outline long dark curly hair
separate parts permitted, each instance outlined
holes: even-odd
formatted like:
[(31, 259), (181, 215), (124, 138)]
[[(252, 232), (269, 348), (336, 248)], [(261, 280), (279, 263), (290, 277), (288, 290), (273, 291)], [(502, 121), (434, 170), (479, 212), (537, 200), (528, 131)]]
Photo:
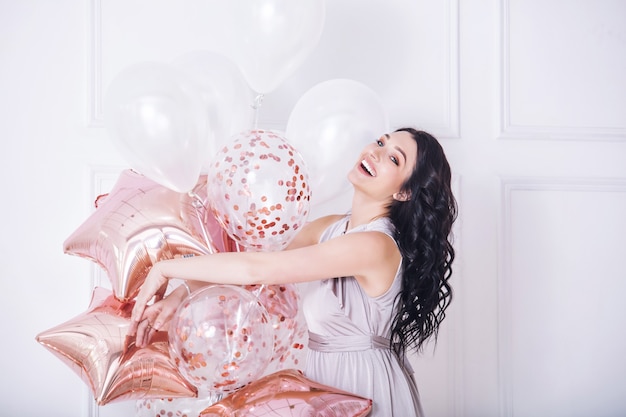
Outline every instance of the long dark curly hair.
[(402, 357), (408, 349), (421, 351), (426, 341), (432, 336), (437, 339), (438, 329), (445, 316), (445, 312), (452, 299), (452, 289), (449, 282), (452, 272), (451, 265), (456, 255), (451, 241), (451, 228), (457, 216), (457, 205), (451, 189), (451, 169), (441, 146), (437, 140), (429, 133), (411, 128), (402, 128), (397, 130), (410, 133), (417, 143), (417, 158), (416, 167), (401, 189), (411, 197), (406, 201), (393, 201), (389, 208), (389, 217), (395, 228), (395, 238), (402, 256), (402, 288), (396, 299), (396, 312), (392, 320), (391, 341), (392, 348)]

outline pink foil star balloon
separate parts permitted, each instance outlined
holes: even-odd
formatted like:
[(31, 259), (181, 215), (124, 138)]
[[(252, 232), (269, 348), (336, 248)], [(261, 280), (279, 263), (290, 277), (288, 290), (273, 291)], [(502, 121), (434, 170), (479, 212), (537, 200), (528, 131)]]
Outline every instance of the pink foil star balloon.
[(149, 270), (155, 262), (180, 256), (187, 256), (211, 253), (225, 247), (224, 232), (206, 207), (206, 176), (201, 177), (195, 189), (188, 193), (179, 193), (163, 186), (131, 170), (122, 171), (118, 180), (109, 194), (97, 198), (97, 208), (87, 219), (64, 243), (64, 252), (90, 259), (105, 269), (115, 296), (122, 301), (129, 301), (136, 295)]
[(197, 395), (197, 389), (183, 377), (169, 355), (167, 332), (158, 332), (147, 347), (139, 349), (127, 337), (133, 303), (122, 303), (113, 296), (110, 290), (95, 287), (88, 311), (66, 322), (37, 335), (36, 340), (71, 368), (91, 389), (97, 404), (103, 405), (113, 401), (157, 397), (192, 397)]
[(202, 411), (199, 417), (296, 417), (315, 416), (338, 417), (360, 417), (365, 416), (371, 411), (372, 405), (371, 400), (314, 382), (303, 376), (301, 372), (291, 369), (279, 371), (261, 378)]

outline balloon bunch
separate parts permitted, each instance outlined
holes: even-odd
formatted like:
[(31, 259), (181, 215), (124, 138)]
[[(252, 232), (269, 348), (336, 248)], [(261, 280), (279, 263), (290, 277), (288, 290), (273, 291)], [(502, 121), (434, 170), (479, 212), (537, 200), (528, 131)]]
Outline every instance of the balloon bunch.
[[(200, 175), (209, 171), (212, 160), (242, 132), (258, 129), (258, 113), (264, 96), (275, 89), (301, 66), (320, 40), (325, 18), (325, 0), (301, 0), (296, 3), (288, 0), (239, 0), (220, 4), (214, 12), (223, 18), (219, 36), (223, 44), (214, 51), (193, 51), (175, 58), (170, 62), (140, 62), (126, 68), (113, 78), (104, 97), (104, 121), (112, 142), (131, 168), (160, 184), (184, 194), (194, 187)], [(388, 131), (388, 119), (378, 94), (364, 84), (351, 79), (331, 79), (312, 86), (296, 103), (289, 116), (284, 136), (302, 155), (311, 174), (312, 205), (322, 204), (342, 195), (349, 187), (346, 175), (355, 161), (351, 158), (367, 144)]]
[[(168, 330), (157, 332), (147, 347), (139, 349), (127, 335), (134, 299), (152, 266), (160, 260), (235, 251), (271, 251), (284, 249), (305, 223), (312, 203), (321, 204), (341, 195), (348, 186), (346, 175), (354, 162), (351, 158), (366, 144), (388, 130), (388, 120), (376, 92), (353, 80), (337, 79), (319, 83), (303, 95), (290, 114), (285, 134), (251, 126), (263, 96), (274, 89), (301, 65), (321, 37), (325, 10), (324, 0), (245, 0), (224, 3), (224, 53), (200, 51), (183, 55), (169, 63), (143, 62), (124, 69), (112, 82), (105, 97), (104, 114), (109, 137), (132, 168), (122, 172), (111, 191), (97, 198), (95, 211), (64, 241), (64, 252), (93, 261), (105, 270), (112, 289), (94, 288), (88, 311), (37, 335), (37, 340), (76, 372), (91, 389), (98, 405), (129, 399), (140, 400), (138, 411), (194, 415), (221, 398), (250, 387), (247, 394), (218, 403), (205, 415), (244, 415), (231, 408), (237, 403), (245, 410), (280, 407), (277, 415), (303, 415), (314, 411), (332, 415), (365, 415), (372, 402), (311, 383), (300, 374), (279, 374), (290, 360), (296, 369), (306, 332), (298, 306), (299, 298), (296, 286), (208, 286), (190, 295), (179, 307)], [(268, 398), (267, 390), (274, 391), (277, 396)], [(321, 400), (330, 404), (319, 409)]]
[[(291, 354), (295, 356), (303, 344), (293, 341), (304, 336), (305, 328), (298, 310), (299, 294), (293, 285), (256, 287), (210, 286), (192, 294), (180, 307), (168, 331), (158, 331), (146, 348), (137, 348), (132, 338), (127, 337), (134, 299), (153, 264), (162, 259), (210, 254), (241, 249), (219, 224), (208, 199), (208, 177), (204, 174), (190, 193), (179, 193), (163, 186), (130, 169), (122, 172), (110, 193), (98, 197), (96, 209), (64, 242), (64, 252), (93, 261), (106, 271), (112, 290), (96, 287), (87, 311), (36, 336), (37, 340), (77, 373), (90, 388), (98, 405), (130, 399), (194, 397), (200, 393), (215, 392), (222, 393), (238, 389), (261, 376), (272, 361), (279, 367)], [(288, 199), (288, 192), (276, 187)], [(298, 225), (305, 220), (305, 210)], [(279, 198), (267, 190), (271, 198)]]

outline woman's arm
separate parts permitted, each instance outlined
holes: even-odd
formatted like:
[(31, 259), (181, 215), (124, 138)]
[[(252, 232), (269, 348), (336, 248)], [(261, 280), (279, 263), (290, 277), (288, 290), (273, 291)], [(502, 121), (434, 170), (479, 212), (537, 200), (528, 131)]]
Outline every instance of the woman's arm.
[(373, 296), (381, 294), (388, 288), (392, 281), (400, 261), (400, 255), (394, 241), (381, 232), (361, 232), (347, 234), (321, 243), (309, 244), (319, 232), (314, 224), (295, 244), (290, 246), (297, 248), (276, 252), (230, 252), (161, 261), (153, 266), (139, 292), (133, 312), (131, 329), (136, 329), (136, 324), (142, 320), (145, 307), (159, 289), (171, 278), (233, 285), (298, 283), (341, 276), (355, 276), (366, 292)]

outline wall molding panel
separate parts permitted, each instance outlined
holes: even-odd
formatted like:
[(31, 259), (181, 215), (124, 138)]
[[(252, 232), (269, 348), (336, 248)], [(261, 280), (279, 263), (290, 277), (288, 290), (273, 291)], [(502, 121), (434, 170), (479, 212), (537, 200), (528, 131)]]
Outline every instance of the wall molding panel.
[(87, 58), (87, 106), (86, 123), (87, 127), (104, 127), (103, 110), (102, 61), (102, 13), (101, 0), (88, 0), (88, 21), (87, 38), (88, 44), (86, 56)]
[[(520, 402), (516, 402), (516, 390), (520, 389), (515, 382), (518, 378), (514, 369), (532, 354), (524, 352), (525, 357), (517, 357), (513, 348), (519, 349), (520, 337), (519, 332), (528, 332), (528, 329), (515, 328), (521, 322), (526, 326), (538, 324), (533, 319), (522, 315), (514, 316), (514, 306), (542, 306), (545, 299), (541, 291), (535, 292), (528, 283), (516, 281), (519, 271), (514, 271), (514, 254), (524, 250), (526, 246), (515, 247), (514, 241), (523, 239), (515, 235), (514, 222), (516, 217), (534, 215), (524, 212), (524, 205), (515, 213), (516, 207), (513, 198), (519, 195), (523, 197), (522, 193), (531, 193), (536, 195), (524, 194), (528, 198), (541, 198), (541, 193), (569, 193), (577, 196), (575, 201), (581, 201), (580, 193), (586, 194), (583, 201), (589, 201), (591, 205), (602, 196), (616, 199), (610, 201), (622, 204), (626, 199), (626, 179), (616, 178), (589, 179), (585, 178), (543, 178), (521, 177), (500, 177), (501, 205), (499, 223), (498, 284), (498, 343), (499, 415), (505, 417), (524, 415), (529, 410), (519, 410)], [(559, 319), (554, 311), (542, 321), (536, 338), (541, 338), (541, 332), (561, 330), (549, 321)], [(537, 372), (543, 372), (550, 377), (550, 372), (540, 368), (542, 357), (535, 357), (532, 364), (537, 367)], [(548, 350), (543, 359), (549, 359), (554, 352), (549, 340), (542, 340)], [(557, 252), (559, 248), (550, 247), (559, 259), (552, 267), (564, 264), (562, 253)], [(554, 282), (543, 282), (546, 287), (558, 285), (561, 278), (554, 277)], [(544, 272), (550, 269), (551, 265), (539, 265), (537, 271)], [(524, 252), (525, 256), (529, 255), (528, 262), (532, 262), (534, 250)], [(546, 402), (539, 410), (546, 412), (550, 403)], [(524, 227), (542, 227), (525, 222)], [(574, 258), (571, 262), (577, 265), (583, 261)], [(573, 224), (574, 228), (578, 227), (584, 230), (585, 225)], [(617, 225), (617, 234), (625, 222), (621, 222), (622, 226)], [(571, 350), (584, 349), (574, 345)], [(548, 219), (562, 220), (548, 215)], [(567, 276), (575, 282), (576, 276)], [(537, 241), (533, 243), (539, 246), (543, 242)], [(535, 216), (536, 221), (546, 220)], [(554, 230), (565, 227), (561, 224)], [(519, 289), (528, 290), (528, 295)], [(526, 389), (530, 389), (526, 380)], [(607, 298), (606, 303), (612, 302)], [(529, 276), (523, 278), (535, 278)]]
[[(514, 120), (518, 114), (514, 114), (513, 102), (516, 98), (512, 92), (513, 77), (512, 70), (520, 71), (519, 64), (515, 65), (511, 63), (513, 57), (517, 52), (512, 44), (512, 21), (516, 16), (512, 15), (512, 4), (517, 1), (527, 6), (533, 2), (523, 3), (519, 0), (500, 0), (500, 95), (500, 130), (498, 139), (555, 140), (605, 142), (626, 141), (626, 127), (623, 120), (616, 120), (617, 125), (604, 125), (593, 120), (585, 121), (581, 125), (577, 125), (573, 115), (567, 123), (546, 124), (541, 121), (516, 123)], [(532, 99), (523, 99), (518, 105), (522, 107), (542, 105), (543, 97), (532, 97)], [(540, 62), (539, 55), (535, 60), (528, 59), (524, 64), (529, 66), (536, 65), (550, 66), (549, 62)], [(585, 80), (589, 85), (596, 86), (592, 83), (600, 83), (604, 81), (600, 77)], [(535, 0), (535, 13), (541, 14), (541, 7), (546, 4)], [(607, 32), (611, 35), (611, 22), (606, 23), (602, 22), (597, 24), (607, 26)], [(570, 81), (573, 85), (577, 75), (581, 77), (585, 70), (581, 69)], [(591, 4), (588, 8), (593, 8), (596, 3), (590, 0), (586, 1)], [(600, 45), (605, 39), (593, 39)], [(548, 112), (556, 112), (557, 110), (548, 106)], [(591, 65), (581, 60), (580, 66)], [(577, 100), (590, 100), (583, 95)], [(599, 106), (605, 105), (602, 101), (597, 100)], [(559, 105), (566, 104), (567, 97)], [(598, 89), (607, 87), (598, 84)], [(576, 7), (582, 7), (580, 1)], [(563, 72), (563, 77), (567, 76), (567, 72)], [(560, 30), (558, 25), (553, 30)], [(592, 48), (588, 44), (585, 48)], [(530, 87), (527, 83), (524, 88)], [(606, 102), (613, 101), (607, 98)], [(574, 67), (572, 71), (579, 69)]]
[[(454, 302), (456, 311), (451, 324), (447, 329), (449, 341), (447, 363), (452, 365), (447, 374), (449, 384), (448, 389), (450, 393), (448, 407), (449, 415), (456, 417), (463, 417), (465, 408), (464, 366), (464, 354), (466, 350), (466, 343), (463, 330), (464, 326), (464, 319), (469, 316), (464, 301), (464, 284), (466, 281), (464, 277), (463, 265), (460, 261), (454, 267), (454, 283), (456, 294), (461, 294), (461, 296), (457, 296)], [(453, 227), (453, 246), (458, 254), (463, 246), (462, 232), (463, 226), (461, 216), (459, 216), (456, 221)], [(457, 202), (457, 207), (462, 207), (462, 174), (453, 172), (451, 187)]]
[(444, 29), (445, 40), (445, 44), (448, 48), (446, 52), (446, 60), (444, 68), (446, 83), (444, 87), (446, 100), (445, 105), (445, 122), (442, 127), (436, 125), (429, 127), (437, 137), (441, 138), (456, 139), (460, 138), (460, 84), (459, 80), (460, 68), (459, 15), (459, 0), (449, 0), (445, 2), (446, 25)]
[[(97, 197), (110, 191), (124, 168), (112, 165), (89, 166), (86, 175), (90, 180), (89, 193), (90, 213), (95, 210), (94, 203)], [(118, 407), (128, 407), (128, 403), (125, 404), (121, 403), (116, 406), (115, 404), (107, 404), (104, 408), (96, 403), (91, 390), (87, 389), (85, 391), (88, 408), (88, 412), (87, 417), (102, 417), (115, 416)], [(91, 262), (91, 291), (97, 287), (112, 289), (105, 270), (94, 262)], [(89, 297), (92, 297), (90, 292)], [(93, 1), (100, 2), (98, 0)]]

